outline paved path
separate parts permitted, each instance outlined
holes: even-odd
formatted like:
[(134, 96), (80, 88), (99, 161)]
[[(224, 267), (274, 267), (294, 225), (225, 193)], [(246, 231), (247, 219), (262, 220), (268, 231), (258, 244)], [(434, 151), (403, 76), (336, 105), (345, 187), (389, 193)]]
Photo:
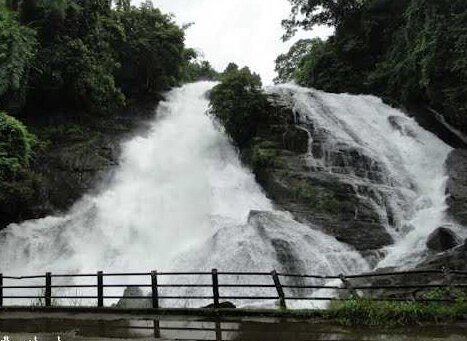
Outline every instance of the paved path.
[(315, 319), (311, 320), (298, 320), (279, 318), (268, 318), (252, 317), (248, 318), (226, 317), (219, 320), (207, 317), (179, 316), (166, 316), (115, 314), (32, 312), (8, 312), (0, 312), (0, 340), (9, 341), (85, 341), (94, 340), (98, 341), (113, 340), (185, 340), (286, 341), (301, 341), (334, 340), (344, 341), (357, 340), (368, 341), (372, 340), (385, 341), (467, 341), (467, 325), (463, 324), (452, 326), (429, 326), (396, 330), (392, 329), (384, 330), (379, 329), (347, 328), (324, 321)]

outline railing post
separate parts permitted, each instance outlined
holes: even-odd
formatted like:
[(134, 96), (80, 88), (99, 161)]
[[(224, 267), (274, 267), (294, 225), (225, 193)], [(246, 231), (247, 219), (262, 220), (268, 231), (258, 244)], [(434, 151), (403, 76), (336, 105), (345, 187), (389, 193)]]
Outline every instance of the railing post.
[(213, 293), (214, 307), (215, 309), (219, 308), (219, 296), (218, 277), (218, 273), (217, 269), (212, 269), (212, 279)]
[(151, 274), (152, 295), (152, 306), (153, 308), (157, 309), (159, 308), (158, 295), (158, 288), (157, 271), (152, 271)]
[(97, 288), (98, 304), (97, 302), (98, 307), (102, 307), (104, 306), (103, 293), (103, 273), (102, 271), (98, 271), (97, 274)]
[(48, 272), (46, 273), (45, 294), (45, 305), (46, 307), (50, 307), (51, 305), (51, 298), (52, 294), (51, 289), (52, 281), (52, 277), (50, 272)]
[(222, 326), (220, 318), (216, 318), (215, 325), (216, 341), (222, 341)]
[(449, 290), (449, 297), (452, 299), (454, 296), (453, 280), (453, 276), (448, 267), (442, 267), (442, 269), (444, 277), (445, 284), (448, 286)]
[(358, 294), (351, 284), (349, 280), (342, 274), (340, 274), (339, 277), (342, 282), (344, 286), (349, 292), (354, 299), (358, 299), (360, 298)]
[(3, 275), (4, 274), (0, 273), (0, 307), (3, 307)]
[(155, 320), (153, 322), (154, 331), (154, 335), (155, 339), (160, 339), (161, 335), (160, 330), (160, 323), (159, 319)]
[(271, 272), (272, 277), (279, 297), (279, 299), (281, 309), (287, 309), (285, 298), (285, 296), (279, 277), (276, 271), (275, 270)]

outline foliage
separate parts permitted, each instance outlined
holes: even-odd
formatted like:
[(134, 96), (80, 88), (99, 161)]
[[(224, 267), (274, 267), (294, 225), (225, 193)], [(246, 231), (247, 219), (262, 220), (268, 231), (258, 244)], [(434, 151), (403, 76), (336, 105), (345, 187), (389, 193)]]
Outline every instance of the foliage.
[[(139, 8), (130, 5), (130, 0), (117, 0), (113, 10), (108, 0), (9, 0), (0, 5), (0, 109), (15, 106), (16, 113), (25, 107), (27, 113), (39, 109), (55, 110), (64, 107), (94, 112), (108, 112), (124, 105), (127, 98), (153, 96), (181, 82), (185, 65), (184, 30), (175, 24), (172, 16), (163, 14), (148, 1), (143, 2)], [(198, 72), (203, 73), (208, 65), (201, 63)]]
[(35, 143), (35, 137), (28, 132), (23, 124), (16, 119), (4, 113), (0, 112), (0, 181), (14, 179), (19, 172), (24, 168), (28, 166), (33, 154), (32, 149)]
[[(15, 13), (9, 11), (0, 5), (0, 106), (7, 106), (7, 104), (13, 105), (13, 100), (19, 101), (24, 97), (27, 84), (27, 76), (30, 69), (30, 65), (36, 51), (36, 36), (34, 30), (20, 24)], [(12, 100), (7, 103), (7, 97)]]
[(276, 63), (279, 76), (277, 81), (295, 81), (302, 85), (335, 92), (370, 93), (382, 96), (394, 102), (404, 104), (423, 104), (431, 106), (443, 112), (448, 122), (465, 131), (467, 124), (467, 89), (465, 85), (467, 74), (467, 65), (465, 57), (467, 53), (467, 2), (460, 0), (412, 0), (408, 1), (388, 0), (343, 0), (339, 1), (307, 0), (290, 0), (292, 7), (291, 17), (283, 22), (287, 39), (299, 28), (309, 29), (318, 24), (335, 26), (335, 34), (325, 42), (317, 40), (307, 41), (300, 41), (292, 47), (289, 53), (279, 56)]
[(324, 43), (319, 39), (301, 39), (294, 44), (290, 49), (288, 53), (279, 55), (276, 60), (276, 65), (275, 69), (278, 75), (274, 80), (275, 83), (285, 83), (301, 77), (296, 73), (303, 69), (303, 64), (306, 60), (305, 57), (309, 56), (311, 52), (315, 50), (315, 45)]
[(117, 47), (119, 61), (122, 67), (118, 70), (116, 83), (120, 84), (125, 94), (131, 96), (156, 94), (178, 84), (182, 77), (182, 67), (185, 60), (184, 37), (184, 31), (175, 24), (171, 16), (162, 14), (159, 9), (155, 9), (148, 4), (143, 4), (141, 8), (132, 8), (128, 11), (115, 13), (115, 17), (123, 27), (124, 38)]
[(338, 27), (346, 23), (349, 18), (354, 16), (363, 6), (369, 0), (342, 0), (338, 1), (320, 0), (288, 0), (292, 5), (291, 15), (288, 19), (283, 20), (282, 24), (286, 31), (283, 39), (288, 39), (296, 33), (298, 27), (306, 30), (311, 29), (317, 25), (326, 25)]
[(257, 74), (253, 73), (246, 67), (239, 69), (232, 63), (225, 71), (221, 77), (221, 83), (213, 88), (210, 94), (211, 106), (211, 112), (220, 122), (236, 144), (241, 148), (247, 145), (254, 137), (258, 137), (261, 127), (268, 126), (275, 118), (269, 114), (270, 110), (270, 105), (265, 94), (262, 91), (260, 78)]
[(280, 166), (280, 162), (278, 160), (278, 152), (276, 143), (258, 138), (256, 138), (252, 143), (252, 145), (250, 149), (249, 162), (252, 165), (253, 169), (257, 170), (269, 167), (276, 167)]
[(186, 82), (192, 82), (204, 80), (207, 81), (215, 81), (220, 79), (220, 75), (212, 66), (209, 61), (202, 59), (196, 51), (192, 49), (186, 49), (184, 54), (185, 58), (185, 64), (183, 68), (183, 75), (182, 79)]

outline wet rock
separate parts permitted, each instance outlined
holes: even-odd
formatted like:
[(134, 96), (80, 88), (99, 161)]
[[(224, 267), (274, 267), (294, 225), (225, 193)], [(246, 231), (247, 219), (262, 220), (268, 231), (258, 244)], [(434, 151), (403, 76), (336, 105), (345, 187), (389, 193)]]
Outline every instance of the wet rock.
[(131, 297), (140, 297), (144, 296), (144, 295), (141, 289), (137, 287), (127, 287), (124, 291), (123, 297), (125, 298), (120, 299), (116, 305), (117, 308), (132, 309), (136, 309), (151, 308), (151, 299), (143, 299), (139, 298), (131, 299)]
[(453, 231), (448, 228), (444, 227), (440, 227), (430, 234), (427, 241), (427, 247), (431, 250), (439, 252), (445, 251), (454, 247), (458, 246), (461, 242), (459, 238)]
[[(220, 302), (219, 305), (218, 309), (236, 309), (236, 307), (233, 303), (229, 302)], [(213, 309), (215, 308), (214, 304), (210, 304), (208, 305), (203, 307), (203, 309)]]
[(288, 128), (284, 134), (283, 138), (284, 140), (284, 144), (285, 148), (296, 153), (301, 154), (307, 153), (309, 148), (309, 134), (307, 130), (299, 126), (294, 125)]
[(411, 129), (409, 125), (407, 125), (408, 118), (397, 116), (391, 116), (389, 117), (388, 118), (389, 122), (393, 128), (401, 132), (401, 134), (414, 138), (416, 138), (416, 136), (415, 132)]
[(447, 268), (451, 270), (463, 271), (467, 271), (467, 238), (463, 244), (439, 254), (434, 255), (429, 257), (424, 261), (418, 265), (417, 269), (423, 269), (438, 270), (443, 268)]
[(291, 156), (285, 156), (281, 158), (283, 165), (281, 169), (271, 168), (260, 173), (257, 178), (270, 197), (280, 209), (291, 212), (298, 221), (307, 224), (321, 226), (324, 232), (335, 237), (340, 241), (351, 245), (360, 250), (376, 250), (393, 243), (393, 239), (382, 224), (375, 205), (371, 199), (362, 196), (357, 193), (356, 188), (346, 180), (344, 176), (330, 173), (325, 170), (303, 171), (306, 165), (304, 159)]
[(447, 192), (448, 196), (447, 203), (449, 207), (448, 211), (461, 225), (467, 226), (467, 149), (457, 149), (452, 151), (447, 160), (446, 163), (447, 172), (449, 177), (447, 185)]

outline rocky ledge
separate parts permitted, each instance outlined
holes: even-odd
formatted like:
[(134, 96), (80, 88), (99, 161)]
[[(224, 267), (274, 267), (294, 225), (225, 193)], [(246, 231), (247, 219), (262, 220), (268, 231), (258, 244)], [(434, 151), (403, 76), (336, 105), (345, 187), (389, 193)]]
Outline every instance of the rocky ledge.
[(449, 213), (462, 225), (467, 226), (467, 149), (454, 149), (449, 156), (446, 162), (446, 166), (449, 178), (447, 185), (447, 192), (448, 196), (447, 203), (449, 207)]

